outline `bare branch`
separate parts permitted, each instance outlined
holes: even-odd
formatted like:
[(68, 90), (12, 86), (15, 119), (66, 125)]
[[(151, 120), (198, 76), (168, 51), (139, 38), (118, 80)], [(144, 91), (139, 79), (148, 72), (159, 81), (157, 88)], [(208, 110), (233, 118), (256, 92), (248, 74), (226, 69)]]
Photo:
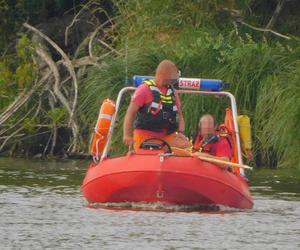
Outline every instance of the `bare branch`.
[(69, 113), (71, 121), (70, 125), (72, 129), (74, 140), (74, 148), (72, 149), (76, 150), (79, 130), (77, 125), (75, 121), (72, 116), (72, 111), (68, 102), (64, 95), (61, 92), (59, 88), (60, 82), (60, 77), (59, 72), (56, 65), (50, 56), (47, 52), (40, 48), (36, 48), (36, 51), (39, 56), (47, 63), (53, 74), (55, 79), (55, 82), (53, 86), (53, 89), (56, 96)]
[(99, 44), (100, 43), (107, 48), (118, 55), (122, 55), (122, 54), (110, 46), (102, 40), (100, 39), (98, 39)]
[(63, 64), (66, 66), (73, 80), (74, 88), (74, 98), (72, 107), (71, 112), (72, 110), (69, 121), (70, 124), (73, 119), (73, 117), (77, 102), (78, 94), (78, 85), (76, 76), (74, 68), (71, 61), (62, 49), (51, 39), (40, 31), (34, 27), (28, 24), (29, 23), (24, 23), (23, 25), (30, 30), (31, 30), (36, 33), (47, 41), (52, 47), (56, 49), (63, 58), (64, 60)]
[(68, 46), (68, 36), (69, 30), (74, 24), (80, 20), (79, 17), (82, 13), (85, 10), (89, 10), (89, 5), (94, 1), (90, 1), (86, 4), (81, 6), (83, 7), (79, 10), (79, 11), (74, 17), (72, 20), (72, 22), (66, 27), (65, 32), (65, 46)]
[(277, 20), (282, 9), (286, 1), (284, 0), (279, 0), (273, 15), (268, 23), (266, 27), (266, 29), (271, 29)]
[(78, 67), (90, 65), (96, 66), (97, 65), (97, 61), (95, 57), (85, 56), (86, 57), (82, 57), (78, 59), (72, 61), (74, 65), (74, 67)]
[[(233, 17), (234, 25), (237, 33), (236, 24), (237, 23), (239, 23), (250, 28), (254, 30), (265, 32), (269, 32), (275, 35), (285, 39), (290, 40), (291, 38), (291, 37), (284, 35), (273, 30), (269, 28), (268, 29), (268, 24), (266, 28), (262, 28), (256, 27), (247, 23), (244, 22), (242, 17), (240, 11), (239, 11), (232, 9), (224, 8), (222, 9), (226, 11), (231, 15), (232, 19)], [(282, 8), (284, 1), (287, 1), (285, 0), (280, 0), (281, 3), (282, 1), (282, 5), (281, 8)]]
[(35, 83), (31, 88), (29, 91), (24, 90), (15, 100), (12, 104), (10, 104), (7, 108), (0, 116), (0, 126), (4, 124), (19, 108), (23, 106), (36, 90), (47, 80), (50, 75), (50, 74), (48, 71), (40, 81)]
[(284, 38), (288, 40), (292, 39), (291, 38), (291, 37), (281, 34), (270, 29), (259, 28), (246, 23), (242, 21), (237, 21), (240, 23), (252, 29), (259, 31), (265, 32), (269, 32), (282, 38)]
[[(11, 137), (11, 135), (7, 136), (4, 136), (0, 137), (0, 140), (5, 139)], [(25, 135), (26, 134), (23, 133), (19, 134), (13, 136), (15, 137), (21, 137)]]
[(96, 35), (100, 29), (100, 27), (98, 27), (98, 29), (97, 27), (93, 33), (92, 33), (90, 37), (89, 42), (88, 49), (90, 58), (91, 57), (93, 57), (92, 46), (93, 41)]
[(2, 131), (0, 131), (0, 135), (2, 135), (6, 133), (10, 130), (15, 128), (16, 127), (33, 111), (33, 109), (35, 109), (35, 107), (31, 109), (24, 115), (23, 114), (22, 118), (18, 119), (17, 123), (16, 121), (11, 127), (9, 124), (8, 128), (7, 128)]
[(19, 128), (12, 133), (8, 136), (6, 138), (3, 142), (0, 147), (0, 151), (2, 150), (8, 141), (9, 140), (20, 132), (23, 128), (24, 127), (21, 127)]
[(55, 146), (56, 146), (57, 136), (57, 128), (56, 124), (54, 124), (53, 129), (52, 143), (50, 151), (50, 155), (53, 155)]
[(72, 58), (77, 58), (82, 49), (87, 45), (88, 45), (90, 38), (88, 35), (79, 45), (76, 49), (75, 54), (74, 52), (74, 57)]
[[(53, 155), (54, 148), (56, 143), (57, 136), (57, 132), (56, 123), (54, 122), (52, 126), (52, 131), (50, 135), (47, 143), (45, 148), (44, 149), (43, 153), (44, 155), (47, 151), (48, 147), (50, 143), (51, 137), (52, 139), (52, 143), (50, 151), (50, 153), (48, 154)], [(48, 98), (49, 100), (49, 104), (52, 110), (53, 109), (55, 108), (55, 98), (54, 98), (50, 96)]]
[[(23, 128), (22, 126), (13, 132), (8, 136), (4, 137), (5, 139), (2, 144), (0, 148), (0, 152), (1, 151), (8, 141), (12, 138), (17, 136), (21, 136), (19, 135), (21, 134), (17, 135)], [(18, 124), (22, 122), (29, 114), (30, 113), (35, 109), (36, 109), (36, 110), (32, 118), (30, 119), (35, 119), (35, 118), (38, 114), (41, 106), (41, 102), (40, 100), (38, 106), (33, 108), (21, 119), (16, 123)], [(13, 127), (15, 127), (14, 125)]]

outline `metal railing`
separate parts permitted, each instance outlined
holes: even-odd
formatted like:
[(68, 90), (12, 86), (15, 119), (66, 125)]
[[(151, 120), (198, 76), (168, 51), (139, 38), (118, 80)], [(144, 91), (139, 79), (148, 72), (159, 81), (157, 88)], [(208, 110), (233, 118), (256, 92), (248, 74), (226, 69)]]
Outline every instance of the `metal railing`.
[[(243, 164), (242, 157), (241, 146), (239, 134), (239, 130), (237, 120), (238, 115), (235, 97), (229, 92), (224, 91), (218, 92), (205, 91), (195, 90), (177, 90), (177, 93), (181, 94), (197, 94), (204, 95), (221, 96), (225, 96), (229, 98), (230, 99), (231, 107), (233, 118), (234, 129), (236, 140), (237, 152), (238, 158), (238, 162), (239, 164)], [(101, 161), (107, 157), (111, 143), (112, 134), (115, 127), (116, 122), (122, 98), (125, 93), (131, 91), (131, 92), (135, 91), (136, 87), (126, 87), (122, 89), (121, 89), (118, 95), (116, 103), (116, 107), (115, 112), (112, 118), (109, 130), (108, 132), (107, 141), (104, 148), (100, 161)], [(241, 169), (241, 173), (243, 176), (244, 172), (243, 169)]]

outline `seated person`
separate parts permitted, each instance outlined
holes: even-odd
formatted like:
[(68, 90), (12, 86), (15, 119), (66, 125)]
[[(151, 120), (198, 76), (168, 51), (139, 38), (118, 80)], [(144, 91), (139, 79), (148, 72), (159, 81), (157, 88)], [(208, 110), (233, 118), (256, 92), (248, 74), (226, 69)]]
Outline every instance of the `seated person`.
[(205, 156), (225, 161), (230, 161), (232, 154), (231, 146), (229, 140), (225, 137), (221, 137), (216, 134), (215, 122), (213, 116), (209, 114), (206, 114), (201, 117), (199, 121), (197, 133), (193, 141), (193, 150), (197, 155), (201, 156)]
[[(179, 77), (177, 68), (174, 63), (168, 60), (163, 60), (157, 67), (154, 80), (148, 80), (143, 82), (136, 90), (132, 98), (124, 119), (123, 134), (123, 142), (128, 145), (133, 145), (134, 149), (138, 149), (141, 143), (146, 139), (152, 137), (158, 137), (164, 140), (170, 144), (170, 146), (181, 148), (188, 148), (190, 145), (187, 137), (185, 137), (183, 133), (184, 129), (184, 121), (181, 109), (181, 105), (178, 95), (171, 84), (179, 79)], [(133, 121), (134, 125), (133, 136), (132, 131)]]

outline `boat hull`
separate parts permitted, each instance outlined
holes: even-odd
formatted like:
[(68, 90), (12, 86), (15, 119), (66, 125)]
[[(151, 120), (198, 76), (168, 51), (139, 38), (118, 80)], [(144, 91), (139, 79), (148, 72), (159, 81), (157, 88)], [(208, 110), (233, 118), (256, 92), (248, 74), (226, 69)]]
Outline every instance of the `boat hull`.
[(144, 202), (148, 203), (163, 202), (182, 205), (221, 205), (231, 207), (246, 209), (253, 206), (252, 198), (247, 184), (241, 176), (220, 168), (210, 163), (199, 160), (197, 157), (161, 157), (157, 155), (143, 155), (130, 154), (120, 157), (107, 159), (98, 164), (91, 164), (88, 169), (82, 187), (83, 194), (89, 203), (105, 203), (110, 202), (114, 203), (125, 202)]

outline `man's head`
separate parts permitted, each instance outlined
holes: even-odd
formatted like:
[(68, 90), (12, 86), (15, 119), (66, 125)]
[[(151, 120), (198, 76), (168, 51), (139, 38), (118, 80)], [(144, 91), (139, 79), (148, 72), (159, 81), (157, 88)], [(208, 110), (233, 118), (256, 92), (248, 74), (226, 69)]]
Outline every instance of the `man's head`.
[(179, 79), (178, 70), (176, 66), (172, 61), (168, 60), (163, 60), (158, 66), (156, 70), (155, 79), (157, 85), (160, 86), (169, 86), (173, 81)]
[(209, 114), (204, 114), (200, 119), (198, 125), (198, 127), (200, 134), (203, 138), (209, 136), (207, 135), (211, 135), (215, 133), (215, 124), (213, 116)]

